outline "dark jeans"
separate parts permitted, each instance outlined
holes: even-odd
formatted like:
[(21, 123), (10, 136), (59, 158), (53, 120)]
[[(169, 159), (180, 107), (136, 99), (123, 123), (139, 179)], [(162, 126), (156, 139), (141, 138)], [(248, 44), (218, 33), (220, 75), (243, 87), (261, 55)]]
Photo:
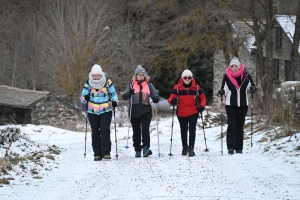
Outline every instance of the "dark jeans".
[(227, 145), (227, 149), (242, 150), (243, 150), (243, 143), (244, 131), (243, 129), (245, 121), (245, 117), (247, 113), (248, 109), (248, 106), (236, 107), (238, 106), (230, 106), (226, 105), (226, 111), (228, 119), (227, 135), (226, 139)]
[[(141, 148), (145, 146), (149, 147), (150, 149), (150, 138), (149, 127), (151, 122), (152, 116), (152, 112), (147, 112), (149, 113), (146, 113), (140, 117), (131, 117), (131, 122), (133, 130), (133, 145), (135, 149), (135, 151), (141, 151)], [(142, 134), (142, 140), (141, 139), (141, 132)], [(141, 141), (142, 143), (142, 145), (141, 146)]]
[[(193, 114), (193, 115), (186, 117), (181, 117), (177, 116), (180, 124), (181, 134), (182, 146), (184, 147), (188, 147), (194, 148), (195, 143), (196, 131), (196, 127), (198, 116), (198, 114)], [(189, 130), (189, 146), (187, 143), (187, 133)]]
[(94, 155), (94, 156), (99, 155), (103, 156), (106, 155), (110, 155), (111, 148), (110, 131), (110, 127), (112, 116), (112, 112), (110, 111), (111, 112), (106, 112), (100, 115), (88, 113), (88, 118), (91, 126), (92, 132), (92, 144)]

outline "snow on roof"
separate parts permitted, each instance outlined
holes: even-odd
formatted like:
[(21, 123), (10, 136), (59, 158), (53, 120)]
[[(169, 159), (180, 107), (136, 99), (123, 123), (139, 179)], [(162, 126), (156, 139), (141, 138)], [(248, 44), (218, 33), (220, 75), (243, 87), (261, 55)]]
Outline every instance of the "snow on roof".
[[(296, 17), (295, 15), (277, 15), (275, 16), (277, 21), (282, 28), (285, 33), (288, 37), (293, 44), (293, 36), (295, 31), (295, 27)], [(300, 53), (300, 45), (298, 48), (298, 52)]]
[(251, 49), (256, 49), (256, 46), (253, 45), (255, 41), (255, 36), (254, 38), (253, 29), (250, 27), (254, 24), (253, 23), (252, 21), (236, 21), (232, 23), (232, 26), (237, 35), (238, 38), (242, 38), (244, 40), (243, 42), (245, 46), (248, 50), (250, 53)]
[(276, 15), (276, 19), (286, 34), (289, 38), (292, 43), (293, 41), (293, 37), (295, 30), (295, 26), (296, 16), (294, 15)]
[(26, 107), (30, 106), (33, 103), (45, 97), (51, 93), (44, 91), (36, 91), (24, 89), (17, 88), (15, 87), (11, 87), (3, 85), (0, 85), (0, 105), (12, 106), (19, 107)]

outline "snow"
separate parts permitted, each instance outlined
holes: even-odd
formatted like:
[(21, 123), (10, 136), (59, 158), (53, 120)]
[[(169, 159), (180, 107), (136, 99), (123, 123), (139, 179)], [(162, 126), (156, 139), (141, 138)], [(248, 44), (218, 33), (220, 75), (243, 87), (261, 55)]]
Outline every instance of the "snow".
[[(151, 133), (151, 148), (153, 155), (149, 157), (135, 158), (131, 140), (132, 130), (128, 128), (128, 123), (122, 126), (117, 123), (116, 133), (114, 127), (114, 121), (111, 125), (112, 157), (111, 161), (93, 161), (93, 156), (89, 127), (86, 142), (86, 157), (84, 157), (85, 147), (85, 132), (75, 132), (48, 126), (24, 125), (26, 126), (15, 125), (21, 129), (21, 133), (35, 143), (30, 143), (21, 138), (10, 147), (10, 151), (24, 154), (24, 149), (20, 150), (26, 142), (26, 152), (51, 148), (58, 149), (62, 152), (58, 155), (54, 155), (55, 161), (43, 158), (38, 165), (28, 164), (30, 169), (36, 169), (40, 178), (34, 178), (30, 171), (23, 170), (19, 167), (14, 167), (7, 176), (0, 173), (1, 177), (13, 177), (9, 184), (0, 185), (0, 200), (31, 199), (155, 199), (219, 199), (300, 199), (300, 189), (299, 141), (297, 136), (283, 138), (275, 141), (268, 139), (269, 131), (254, 131), (252, 139), (253, 144), (251, 148), (251, 135), (248, 127), (245, 134), (244, 153), (240, 154), (228, 155), (226, 147), (226, 138), (220, 139), (221, 126), (217, 122), (213, 123), (211, 119), (219, 113), (204, 112), (206, 144), (210, 152), (205, 152), (205, 144), (201, 118), (198, 121), (195, 149), (196, 157), (181, 156), (181, 144), (179, 123), (176, 116), (174, 117), (171, 152), (174, 156), (169, 156), (170, 150), (172, 127), (172, 113), (167, 116), (156, 121), (154, 116), (150, 129)], [(117, 136), (117, 151), (116, 153), (115, 132)], [(221, 141), (223, 141), (223, 156), (221, 152)], [(0, 158), (4, 157), (3, 149), (0, 153)], [(116, 120), (123, 118), (117, 113)], [(246, 124), (250, 123), (250, 116), (248, 116)], [(266, 138), (265, 142), (261, 142), (261, 138)], [(0, 126), (1, 130), (8, 126)], [(130, 139), (126, 140), (129, 132)], [(222, 131), (226, 131), (225, 124)], [(209, 115), (209, 121), (205, 120)], [(115, 154), (119, 155), (117, 160)], [(129, 148), (124, 147), (128, 144)]]

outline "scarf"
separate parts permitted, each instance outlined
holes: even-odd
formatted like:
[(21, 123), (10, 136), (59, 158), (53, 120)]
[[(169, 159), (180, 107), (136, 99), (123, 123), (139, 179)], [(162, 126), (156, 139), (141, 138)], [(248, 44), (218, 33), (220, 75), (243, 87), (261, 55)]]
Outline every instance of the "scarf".
[(91, 72), (89, 75), (89, 84), (93, 87), (91, 88), (100, 89), (105, 85), (106, 81), (105, 73), (102, 72), (101, 76), (102, 74), (102, 77), (98, 80), (94, 80), (92, 77)]
[(227, 76), (234, 86), (238, 89), (240, 88), (240, 86), (237, 82), (235, 78), (241, 76), (241, 80), (242, 80), (244, 71), (244, 66), (241, 62), (240, 64), (240, 69), (235, 73), (233, 73), (233, 72), (230, 67), (230, 66), (227, 67), (226, 72)]
[(189, 84), (185, 84), (183, 80), (182, 81), (182, 85), (186, 88), (190, 88), (192, 84), (193, 80), (192, 81), (191, 80)]

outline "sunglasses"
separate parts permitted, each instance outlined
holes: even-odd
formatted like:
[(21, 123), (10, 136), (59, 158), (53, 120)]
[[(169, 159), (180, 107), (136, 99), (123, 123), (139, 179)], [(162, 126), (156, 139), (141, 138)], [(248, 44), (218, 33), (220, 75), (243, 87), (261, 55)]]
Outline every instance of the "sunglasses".
[(183, 77), (184, 80), (191, 80), (193, 78), (191, 77)]

